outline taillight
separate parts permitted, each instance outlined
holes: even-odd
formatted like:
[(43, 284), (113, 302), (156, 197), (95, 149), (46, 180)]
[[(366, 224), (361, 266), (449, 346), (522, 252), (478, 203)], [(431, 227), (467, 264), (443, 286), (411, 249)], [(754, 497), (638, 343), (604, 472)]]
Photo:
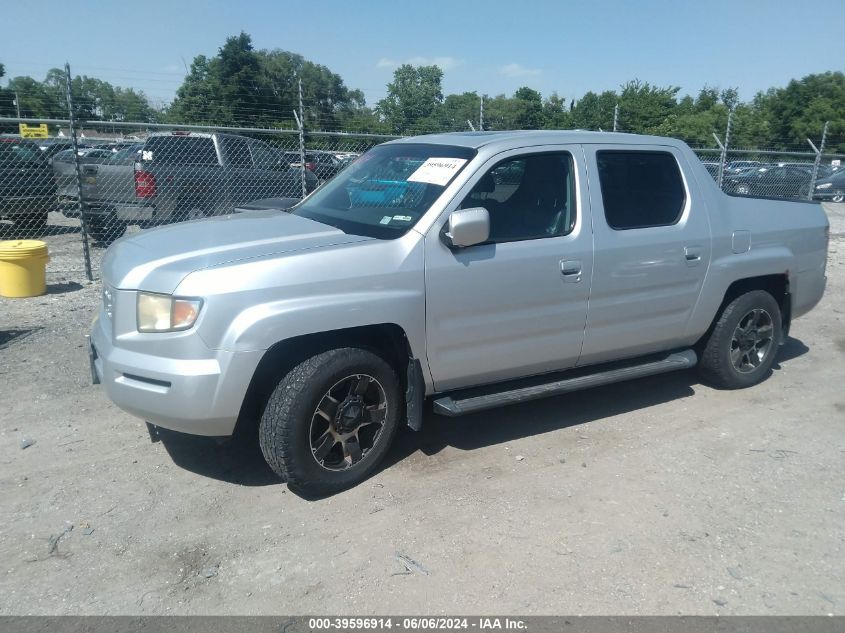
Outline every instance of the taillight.
[(139, 198), (150, 198), (156, 196), (156, 182), (154, 174), (143, 170), (136, 170), (134, 174), (135, 188), (135, 195)]

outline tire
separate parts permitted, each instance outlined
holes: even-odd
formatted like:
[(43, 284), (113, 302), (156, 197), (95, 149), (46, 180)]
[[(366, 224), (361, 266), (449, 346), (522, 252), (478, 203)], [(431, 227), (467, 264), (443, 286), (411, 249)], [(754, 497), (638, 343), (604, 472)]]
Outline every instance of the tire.
[(725, 389), (736, 389), (750, 387), (760, 382), (767, 376), (775, 358), (780, 341), (782, 326), (780, 307), (772, 295), (765, 291), (755, 290), (739, 296), (728, 304), (720, 315), (705, 342), (699, 366), (699, 370), (703, 378), (715, 387)]
[(115, 220), (106, 219), (106, 221), (98, 220), (89, 220), (88, 225), (88, 230), (91, 237), (97, 242), (102, 244), (109, 245), (124, 235), (128, 226), (125, 223)]
[(841, 203), (841, 202), (845, 201), (845, 191), (840, 190), (836, 190), (835, 192), (834, 190), (831, 200), (834, 202)]
[[(296, 491), (315, 496), (329, 495), (358, 484), (372, 474), (387, 452), (398, 428), (403, 402), (396, 373), (388, 363), (369, 351), (357, 348), (340, 348), (317, 354), (295, 366), (278, 384), (269, 398), (259, 424), (259, 443), (267, 464)], [(338, 439), (342, 434), (347, 436), (345, 441)]]
[(179, 200), (171, 215), (170, 223), (174, 223), (187, 221), (209, 217), (209, 206), (200, 200), (190, 199)]

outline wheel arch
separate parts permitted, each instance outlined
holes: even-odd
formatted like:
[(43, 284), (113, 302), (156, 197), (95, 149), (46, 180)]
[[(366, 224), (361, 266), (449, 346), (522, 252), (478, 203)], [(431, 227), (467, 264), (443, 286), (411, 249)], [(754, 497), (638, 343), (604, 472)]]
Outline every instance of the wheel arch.
[(788, 334), (791, 320), (791, 301), (789, 275), (787, 271), (782, 273), (761, 275), (743, 278), (733, 281), (725, 291), (721, 302), (706, 333), (702, 336), (696, 344), (697, 350), (701, 348), (712, 332), (714, 327), (725, 309), (733, 300), (742, 295), (755, 290), (762, 290), (771, 294), (780, 307), (782, 323), (782, 330), (781, 345)]
[(256, 426), (267, 400), (281, 377), (302, 361), (316, 354), (339, 347), (358, 347), (369, 350), (381, 357), (393, 367), (399, 378), (402, 391), (406, 390), (409, 361), (414, 358), (404, 328), (394, 323), (381, 323), (306, 334), (279, 341), (266, 350), (258, 364), (245, 394), (236, 426), (236, 434)]

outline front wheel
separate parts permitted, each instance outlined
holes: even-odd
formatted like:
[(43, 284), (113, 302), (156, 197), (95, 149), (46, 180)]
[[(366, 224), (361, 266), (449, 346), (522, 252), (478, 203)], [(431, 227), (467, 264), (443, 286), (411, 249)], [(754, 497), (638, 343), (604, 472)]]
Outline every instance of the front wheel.
[(750, 387), (762, 381), (768, 373), (774, 361), (780, 339), (782, 323), (780, 308), (772, 295), (765, 291), (755, 290), (737, 297), (727, 305), (706, 340), (699, 367), (702, 376), (716, 387), (727, 389)]
[(278, 384), (268, 401), (259, 425), (259, 440), (262, 452), (269, 466), (294, 489), (310, 495), (328, 495), (356, 485), (371, 475), (387, 452), (398, 427), (402, 405), (398, 378), (390, 365), (372, 352), (357, 348), (340, 348), (317, 354), (294, 367)]
[(833, 194), (831, 199), (833, 202), (840, 203), (845, 201), (845, 191), (841, 190), (836, 190)]

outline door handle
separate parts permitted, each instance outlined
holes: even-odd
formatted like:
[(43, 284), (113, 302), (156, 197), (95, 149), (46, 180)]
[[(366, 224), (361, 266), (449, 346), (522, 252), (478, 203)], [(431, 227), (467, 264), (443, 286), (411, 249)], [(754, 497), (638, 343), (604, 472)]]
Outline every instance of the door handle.
[(701, 262), (702, 254), (701, 256), (702, 249), (699, 247), (688, 247), (690, 246), (684, 248), (684, 253), (686, 262), (688, 266), (694, 266)]
[(582, 263), (578, 260), (560, 260), (560, 271), (565, 281), (569, 283), (576, 283), (581, 281)]

